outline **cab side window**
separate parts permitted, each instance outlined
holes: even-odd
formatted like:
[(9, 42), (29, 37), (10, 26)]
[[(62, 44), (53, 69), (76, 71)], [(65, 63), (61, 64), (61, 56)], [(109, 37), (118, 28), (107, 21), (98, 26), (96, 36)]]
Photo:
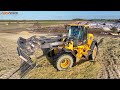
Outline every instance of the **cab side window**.
[(81, 27), (79, 38), (79, 41), (83, 43), (83, 44), (86, 43), (87, 39), (87, 29), (85, 27)]
[(87, 40), (87, 28), (84, 27), (84, 40)]
[(81, 27), (80, 32), (79, 39), (82, 43), (83, 39), (83, 35), (85, 33), (83, 31), (83, 27)]

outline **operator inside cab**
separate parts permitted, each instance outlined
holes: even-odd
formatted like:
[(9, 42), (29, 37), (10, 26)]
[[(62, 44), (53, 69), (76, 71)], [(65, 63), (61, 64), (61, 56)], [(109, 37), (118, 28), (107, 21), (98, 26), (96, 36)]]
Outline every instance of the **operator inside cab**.
[(74, 28), (73, 33), (73, 34), (77, 39), (79, 35), (79, 32), (77, 28)]
[[(84, 27), (80, 26), (70, 26), (69, 31), (69, 38), (74, 39), (74, 40), (77, 44), (74, 46), (79, 45), (81, 45), (82, 44), (84, 39), (83, 35), (86, 36), (88, 35), (84, 35), (85, 31), (84, 33)], [(86, 34), (87, 34), (87, 33), (86, 32)]]

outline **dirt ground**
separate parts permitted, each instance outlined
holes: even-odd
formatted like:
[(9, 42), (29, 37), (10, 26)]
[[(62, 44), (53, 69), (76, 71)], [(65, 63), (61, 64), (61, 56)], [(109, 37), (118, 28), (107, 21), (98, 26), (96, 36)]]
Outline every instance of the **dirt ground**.
[[(39, 59), (38, 62), (38, 64), (40, 65), (33, 69), (24, 76), (23, 79), (119, 79), (120, 77), (120, 48), (120, 38), (114, 38), (110, 36), (106, 36), (102, 35), (102, 36), (95, 35), (95, 39), (96, 39), (99, 45), (99, 53), (97, 56), (96, 61), (95, 63), (84, 60), (84, 59), (77, 62), (75, 66), (65, 71), (58, 71), (53, 67), (49, 61), (45, 56)], [(35, 34), (36, 33), (29, 34), (31, 33), (26, 34), (17, 32), (15, 33), (3, 32), (3, 30), (0, 34), (0, 79), (6, 79), (15, 71), (20, 67), (21, 59), (18, 57), (16, 47), (17, 47), (17, 43), (16, 43), (18, 38), (21, 37), (27, 38), (34, 35), (45, 36), (49, 37), (48, 33), (43, 34), (39, 33)], [(20, 73), (18, 72), (11, 77), (9, 78), (12, 79), (20, 79)]]
[[(67, 79), (76, 78), (96, 78), (96, 77), (98, 73), (100, 68), (100, 64), (97, 62), (94, 64), (87, 61), (82, 61), (78, 62), (76, 66), (66, 71), (57, 71), (50, 63), (45, 56), (43, 57), (42, 58), (38, 60), (40, 65), (32, 70), (28, 73), (27, 74), (24, 78), (26, 79), (27, 78), (32, 78), (30, 79), (37, 78), (35, 79), (40, 78), (46, 78), (44, 79), (55, 78), (56, 80), (56, 78), (60, 79), (58, 78), (69, 78)], [(15, 34), (5, 33), (0, 33), (0, 78), (5, 79), (9, 77), (12, 73), (20, 67), (21, 60), (20, 59), (17, 54), (17, 49), (16, 51), (17, 44), (16, 42), (18, 38), (19, 37), (21, 36), (27, 38), (31, 36), (32, 35), (34, 34), (26, 35)], [(19, 72), (18, 72), (9, 79), (19, 79), (20, 77)], [(42, 37), (42, 35), (45, 36), (45, 34), (40, 34)]]
[(102, 69), (98, 76), (97, 77), (97, 78), (112, 79), (119, 79), (120, 77), (120, 38), (106, 37), (105, 36), (101, 45), (99, 45), (99, 53), (98, 60), (100, 63), (102, 67)]

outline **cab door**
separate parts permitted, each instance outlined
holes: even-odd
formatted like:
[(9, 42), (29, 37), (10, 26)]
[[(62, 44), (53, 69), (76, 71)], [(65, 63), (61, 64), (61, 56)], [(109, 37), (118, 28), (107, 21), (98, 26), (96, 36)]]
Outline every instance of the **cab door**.
[(83, 28), (83, 44), (87, 43), (87, 40), (88, 28), (84, 27)]
[(81, 27), (81, 28), (79, 36), (79, 45), (87, 43), (87, 33), (88, 33), (86, 28), (82, 26)]

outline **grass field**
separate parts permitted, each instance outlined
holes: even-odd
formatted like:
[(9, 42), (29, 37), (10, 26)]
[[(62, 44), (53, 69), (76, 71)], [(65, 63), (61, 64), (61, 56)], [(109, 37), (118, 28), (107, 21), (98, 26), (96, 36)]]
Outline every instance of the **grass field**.
[(36, 24), (37, 23), (43, 25), (41, 26), (53, 25), (62, 24), (74, 22), (75, 21), (69, 20), (42, 20), (38, 21), (9, 21), (11, 22), (5, 21), (0, 21), (0, 23), (1, 25), (6, 24), (28, 24), (26, 25), (31, 24)]

